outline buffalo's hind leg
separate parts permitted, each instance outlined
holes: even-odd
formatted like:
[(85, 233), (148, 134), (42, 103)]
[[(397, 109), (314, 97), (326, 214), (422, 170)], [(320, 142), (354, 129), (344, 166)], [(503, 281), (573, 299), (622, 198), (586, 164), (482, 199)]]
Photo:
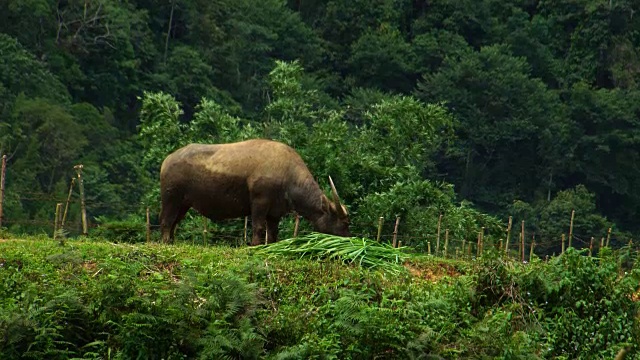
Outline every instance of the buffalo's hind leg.
[(175, 203), (165, 203), (162, 207), (160, 223), (163, 243), (173, 243), (175, 235), (175, 231), (178, 223), (183, 219), (187, 212), (190, 206), (184, 206), (183, 204)]
[(266, 223), (266, 214), (268, 206), (264, 205), (260, 200), (254, 199), (251, 208), (252, 230), (252, 240), (251, 245), (253, 246), (260, 245), (265, 243), (265, 237), (267, 228)]

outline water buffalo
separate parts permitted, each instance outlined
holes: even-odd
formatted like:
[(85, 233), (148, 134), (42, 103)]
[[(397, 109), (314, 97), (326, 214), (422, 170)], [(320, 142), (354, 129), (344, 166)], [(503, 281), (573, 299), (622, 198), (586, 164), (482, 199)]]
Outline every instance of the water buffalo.
[(341, 236), (350, 236), (348, 211), (341, 203), (333, 181), (329, 176), (333, 200), (328, 200), (298, 153), (288, 145), (275, 141), (263, 139), (253, 139), (229, 144), (189, 144), (168, 155), (162, 163), (160, 177), (162, 207), (160, 217), (162, 242), (173, 243), (176, 227), (191, 207), (212, 221), (248, 216), (252, 218), (252, 246), (265, 243), (265, 234), (269, 243), (277, 241), (279, 220), (293, 209), (311, 223), (316, 231)]

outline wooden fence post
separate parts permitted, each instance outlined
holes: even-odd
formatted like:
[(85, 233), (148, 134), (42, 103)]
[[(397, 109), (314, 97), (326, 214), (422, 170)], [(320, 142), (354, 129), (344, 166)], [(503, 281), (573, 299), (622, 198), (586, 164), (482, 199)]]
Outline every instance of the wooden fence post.
[(448, 229), (445, 229), (445, 235), (444, 252), (444, 256), (446, 259), (448, 252), (448, 241), (449, 235), (448, 237), (449, 231)]
[(441, 220), (443, 215), (441, 214), (440, 214), (438, 219), (437, 230), (436, 249), (436, 256), (439, 254), (440, 250), (440, 236)]
[(383, 221), (383, 217), (379, 217), (378, 226), (377, 238), (377, 242), (380, 242), (382, 227)]
[(248, 220), (248, 216), (245, 216), (244, 227), (244, 245), (248, 244), (247, 243), (247, 236)]
[(532, 240), (531, 247), (530, 246), (529, 262), (533, 261), (532, 260), (532, 258), (534, 253), (535, 239), (535, 234)]
[(478, 258), (480, 257), (481, 247), (481, 234), (482, 233), (478, 232), (477, 237), (476, 255), (477, 259)]
[(62, 203), (57, 203), (56, 206), (55, 211), (54, 226), (53, 235), (53, 239), (56, 240), (58, 231), (60, 215), (60, 210), (62, 206)]
[(397, 246), (397, 240), (398, 230), (400, 218), (398, 215), (396, 218), (396, 220), (393, 233), (393, 238), (392, 245), (395, 249)]
[(3, 154), (2, 159), (2, 163), (0, 173), (0, 229), (2, 228), (3, 216), (3, 206), (5, 195), (5, 188), (6, 168), (6, 164), (7, 156)]
[(522, 252), (521, 253), (521, 259), (524, 264), (525, 258), (525, 222), (526, 221), (522, 220), (521, 225), (521, 248)]
[(573, 225), (574, 221), (575, 210), (572, 210), (570, 224), (569, 234), (568, 243), (568, 247), (571, 248), (572, 246), (572, 245)]
[(71, 179), (69, 191), (67, 199), (63, 216), (61, 224), (61, 228), (64, 228), (64, 224), (65, 225), (68, 212), (68, 210), (72, 194), (74, 183), (75, 185), (75, 179), (73, 176)]
[(146, 209), (146, 242), (149, 243), (150, 241), (150, 210), (148, 206)]
[(565, 234), (562, 234), (561, 237), (562, 247), (561, 253), (562, 255), (565, 251)]
[(82, 173), (83, 166), (84, 165), (80, 164), (73, 167), (77, 172), (78, 181), (80, 193), (81, 203), (81, 213), (83, 233), (85, 236), (88, 234), (88, 230), (86, 210), (85, 201), (84, 186), (83, 182)]
[(610, 242), (611, 232), (612, 230), (610, 226), (608, 229), (607, 235), (606, 246), (607, 247), (609, 247)]
[(293, 236), (294, 238), (297, 237), (298, 233), (300, 218), (299, 214), (297, 213), (296, 212), (295, 221)]
[(510, 238), (510, 234), (512, 226), (512, 216), (509, 216), (507, 232), (505, 242), (505, 255), (508, 255), (509, 244)]

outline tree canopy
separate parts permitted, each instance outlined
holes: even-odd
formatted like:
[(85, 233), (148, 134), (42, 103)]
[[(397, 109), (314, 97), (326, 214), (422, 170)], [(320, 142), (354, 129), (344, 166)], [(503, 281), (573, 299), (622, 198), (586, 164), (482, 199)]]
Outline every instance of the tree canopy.
[(20, 230), (35, 229), (23, 224), (50, 222), (53, 205), (47, 199), (65, 197), (75, 164), (84, 163), (90, 219), (121, 219), (157, 203), (157, 175), (162, 157), (187, 141), (226, 142), (253, 137), (277, 138), (296, 147), (321, 183), (330, 174), (361, 225), (382, 216), (409, 215), (404, 232), (431, 233), (439, 212), (449, 212), (457, 221), (500, 233), (508, 215), (526, 217), (529, 228), (557, 239), (564, 230), (553, 216), (568, 220), (572, 209), (592, 223), (577, 226), (578, 237), (601, 236), (610, 226), (625, 239), (640, 234), (640, 35), (639, 3), (627, 0), (604, 2), (577, 0), (569, 3), (552, 1), (436, 0), (430, 2), (401, 0), (349, 1), (248, 0), (96, 1), (8, 0), (0, 3), (0, 152), (9, 157), (4, 226)]

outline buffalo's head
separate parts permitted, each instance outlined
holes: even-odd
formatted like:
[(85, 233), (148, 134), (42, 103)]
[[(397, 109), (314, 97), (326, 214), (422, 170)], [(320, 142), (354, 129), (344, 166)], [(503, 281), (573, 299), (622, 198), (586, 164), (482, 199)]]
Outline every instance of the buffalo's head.
[(341, 204), (337, 191), (331, 177), (328, 178), (332, 189), (332, 201), (323, 196), (322, 201), (323, 214), (316, 222), (317, 231), (324, 233), (346, 237), (350, 237), (351, 235), (349, 228), (349, 224), (350, 222), (348, 212), (345, 206)]

